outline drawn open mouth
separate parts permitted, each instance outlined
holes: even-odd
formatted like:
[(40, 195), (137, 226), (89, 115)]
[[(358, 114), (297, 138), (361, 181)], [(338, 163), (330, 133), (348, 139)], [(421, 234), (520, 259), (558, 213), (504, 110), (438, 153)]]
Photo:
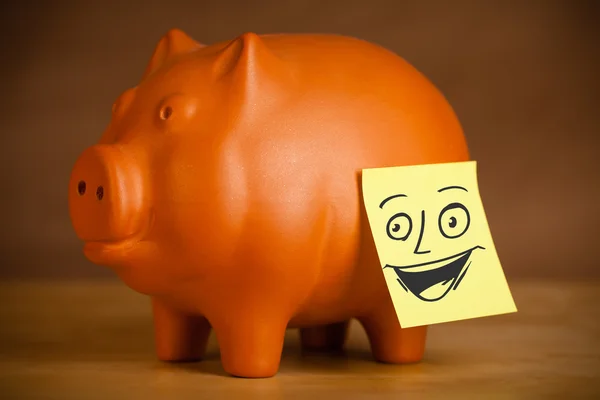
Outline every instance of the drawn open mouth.
[(450, 291), (457, 288), (467, 272), (471, 263), (469, 260), (472, 252), (477, 249), (486, 250), (481, 246), (475, 246), (475, 247), (454, 255), (441, 259), (413, 265), (405, 266), (396, 266), (387, 264), (384, 268), (393, 268), (398, 277), (398, 281), (405, 291), (412, 293), (421, 300), (431, 302), (438, 301), (447, 295)]

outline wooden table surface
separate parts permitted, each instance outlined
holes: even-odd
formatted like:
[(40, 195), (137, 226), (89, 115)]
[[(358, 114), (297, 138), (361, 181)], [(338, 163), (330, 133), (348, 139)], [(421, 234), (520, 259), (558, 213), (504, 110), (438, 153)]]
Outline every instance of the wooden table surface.
[(511, 285), (520, 312), (513, 314), (437, 325), (431, 328), (425, 359), (419, 364), (403, 366), (382, 365), (372, 361), (364, 333), (357, 324), (352, 327), (346, 354), (338, 356), (302, 356), (299, 351), (297, 331), (289, 331), (279, 373), (275, 378), (254, 380), (228, 377), (222, 370), (218, 356), (218, 349), (213, 334), (207, 360), (198, 363), (168, 364), (159, 362), (154, 358), (150, 311), (147, 298), (131, 291), (120, 282), (35, 283), (2, 283), (0, 290), (0, 399), (104, 399), (192, 399), (215, 398), (274, 399), (399, 399), (404, 398), (481, 399), (600, 398), (600, 282), (574, 283), (517, 282)]

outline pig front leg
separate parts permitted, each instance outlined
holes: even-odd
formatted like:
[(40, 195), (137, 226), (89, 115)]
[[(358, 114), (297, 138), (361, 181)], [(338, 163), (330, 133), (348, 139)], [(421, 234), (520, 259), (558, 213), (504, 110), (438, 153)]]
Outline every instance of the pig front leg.
[(273, 319), (260, 314), (256, 315), (241, 313), (236, 315), (230, 314), (230, 320), (213, 323), (213, 326), (220, 349), (222, 366), (227, 373), (235, 377), (250, 378), (266, 378), (274, 376), (279, 368), (287, 324), (287, 320), (281, 318)]
[[(244, 236), (238, 240), (235, 254), (240, 258), (231, 270), (226, 270), (219, 276), (215, 276), (213, 286), (218, 287), (219, 303), (215, 302), (207, 310), (206, 314), (215, 332), (220, 349), (222, 366), (226, 372), (233, 376), (249, 378), (266, 378), (274, 376), (279, 369), (286, 330), (290, 319), (308, 299), (318, 281), (324, 257), (331, 219), (327, 209), (320, 215), (315, 215), (314, 202), (311, 198), (303, 199), (299, 197), (289, 203), (278, 200), (270, 192), (260, 199), (266, 204), (276, 206), (275, 210), (259, 208), (257, 203), (244, 219)], [(289, 211), (291, 216), (283, 221), (279, 217)]]
[(345, 321), (323, 326), (304, 328), (300, 329), (300, 338), (302, 350), (308, 352), (341, 352), (344, 346), (348, 329), (349, 321)]
[(181, 312), (169, 306), (159, 299), (153, 298), (152, 301), (155, 335), (155, 343), (157, 356), (162, 361), (180, 362), (189, 361), (196, 361), (202, 359), (204, 356), (211, 328), (209, 322), (204, 317), (188, 315)]
[(420, 361), (424, 356), (427, 332), (427, 326), (423, 326), (408, 328), (401, 328), (392, 304), (390, 299), (388, 305), (387, 303), (371, 313), (358, 319), (364, 328), (369, 340), (373, 356), (377, 361), (385, 363), (401, 364), (412, 363)]

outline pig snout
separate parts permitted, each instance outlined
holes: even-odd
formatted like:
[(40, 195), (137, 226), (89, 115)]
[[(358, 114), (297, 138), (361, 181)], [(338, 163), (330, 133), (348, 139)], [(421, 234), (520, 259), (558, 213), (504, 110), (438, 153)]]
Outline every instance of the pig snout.
[(77, 160), (72, 171), (69, 187), (69, 208), (71, 220), (75, 231), (78, 237), (85, 242), (114, 242), (126, 239), (139, 232), (143, 218), (143, 184), (140, 169), (131, 155), (127, 156), (122, 149), (109, 145), (96, 145), (85, 150)]

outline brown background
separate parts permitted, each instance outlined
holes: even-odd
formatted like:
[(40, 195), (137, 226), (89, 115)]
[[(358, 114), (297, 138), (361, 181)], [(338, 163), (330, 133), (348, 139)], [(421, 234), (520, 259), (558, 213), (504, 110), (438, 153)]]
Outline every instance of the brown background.
[(158, 39), (170, 28), (179, 27), (206, 44), (232, 38), (243, 32), (328, 32), (356, 36), (382, 45), (398, 53), (427, 75), (450, 100), (465, 128), (473, 157), (479, 161), (481, 191), (496, 244), (509, 278), (530, 277), (600, 277), (597, 254), (600, 218), (599, 96), (598, 5), (597, 1), (379, 1), (375, 0), (167, 1), (28, 1), (2, 6), (2, 72), (0, 168), (0, 252), (2, 277), (44, 277), (111, 276), (106, 270), (86, 262), (68, 219), (66, 188), (71, 167), (81, 150), (95, 142), (109, 120), (112, 102), (121, 91), (137, 83)]

